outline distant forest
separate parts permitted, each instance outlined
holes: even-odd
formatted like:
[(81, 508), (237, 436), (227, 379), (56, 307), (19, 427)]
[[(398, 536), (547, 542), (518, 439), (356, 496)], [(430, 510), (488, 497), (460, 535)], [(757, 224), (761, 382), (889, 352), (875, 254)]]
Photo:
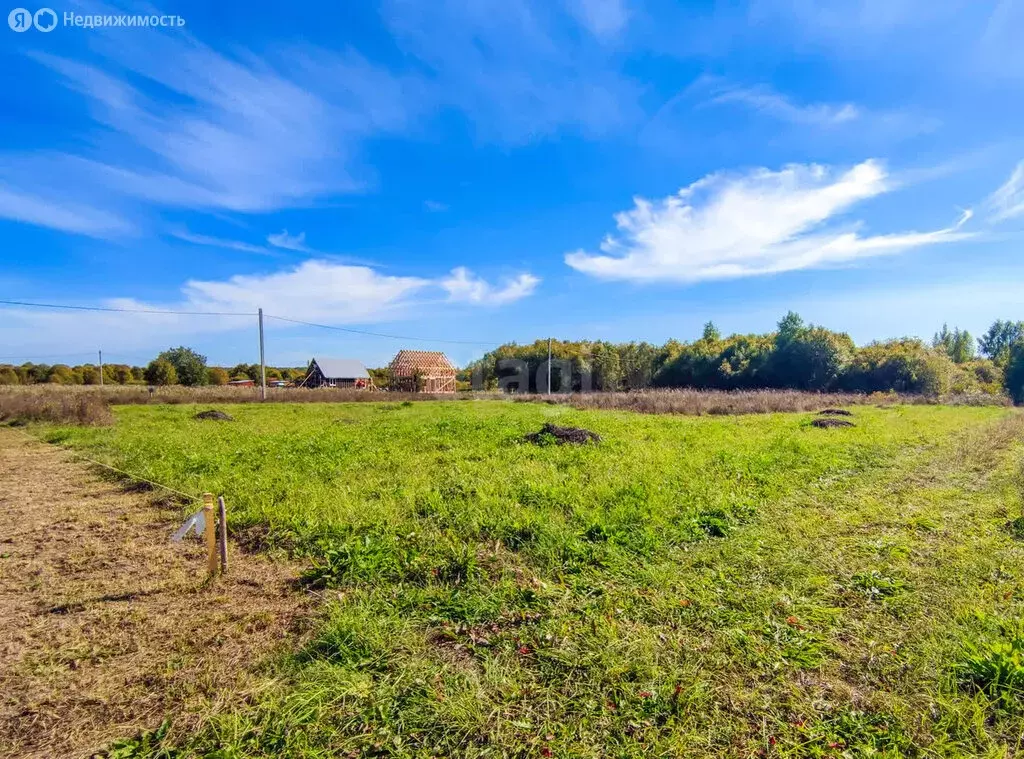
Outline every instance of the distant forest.
[[(792, 311), (782, 318), (772, 333), (722, 336), (713, 323), (707, 323), (700, 338), (690, 343), (671, 340), (660, 346), (644, 342), (616, 343), (601, 341), (552, 341), (553, 389), (584, 389), (585, 379), (590, 390), (611, 391), (682, 387), (729, 390), (771, 388), (816, 391), (886, 392), (891, 391), (937, 395), (952, 393), (1008, 393), (1017, 403), (1024, 403), (1024, 321), (997, 321), (977, 340), (965, 330), (943, 326), (929, 343), (917, 338), (901, 338), (856, 346), (849, 335), (806, 323)], [(259, 379), (259, 364), (241, 364), (231, 367), (208, 366), (205, 357), (184, 346), (164, 351), (145, 367), (105, 363), (102, 378), (108, 384), (221, 385), (235, 379)], [(518, 359), (528, 366), (529, 388), (517, 388), (518, 392), (537, 391), (537, 380), (549, 354), (547, 339), (524, 345), (504, 344), (459, 371), (460, 388), (468, 389), (473, 376), (487, 389), (497, 389), (509, 371), (502, 368), (502, 359)], [(99, 384), (99, 369), (94, 363), (75, 366), (25, 363), (19, 366), (0, 364), (0, 384)], [(306, 367), (267, 367), (267, 381), (299, 382), (305, 375)], [(387, 387), (387, 369), (369, 369), (377, 387)], [(561, 377), (565, 360), (572, 367), (568, 376)]]
[[(581, 389), (586, 374), (592, 390), (623, 391), (655, 387), (733, 390), (771, 388), (816, 391), (834, 390), (857, 392), (891, 391), (927, 394), (1008, 392), (1018, 402), (1024, 402), (1024, 322), (997, 321), (977, 341), (969, 332), (944, 325), (929, 344), (917, 338), (901, 338), (856, 346), (849, 335), (805, 323), (798, 314), (789, 312), (772, 333), (722, 336), (713, 323), (707, 323), (699, 340), (688, 343), (671, 340), (660, 346), (643, 342), (613, 343), (598, 341), (552, 341), (552, 358), (571, 360), (572, 377), (558, 377), (559, 367), (553, 360), (552, 386), (556, 391), (571, 383), (573, 390)], [(503, 359), (518, 359), (529, 364), (529, 391), (535, 392), (547, 358), (548, 340), (540, 340), (528, 345), (504, 344), (463, 370), (466, 375), (476, 374), (487, 388), (497, 388), (504, 373), (500, 366)]]

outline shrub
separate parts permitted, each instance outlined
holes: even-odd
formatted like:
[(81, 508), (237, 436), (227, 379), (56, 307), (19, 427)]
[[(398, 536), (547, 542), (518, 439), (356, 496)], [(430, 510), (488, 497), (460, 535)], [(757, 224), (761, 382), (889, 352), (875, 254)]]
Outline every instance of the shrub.
[(851, 362), (840, 383), (844, 389), (862, 392), (894, 390), (898, 392), (917, 393), (934, 396), (948, 392), (952, 384), (954, 365), (948, 356), (929, 350), (921, 341), (914, 339), (901, 339), (878, 343), (872, 343), (856, 351)]
[(229, 379), (228, 374), (225, 369), (218, 367), (212, 367), (207, 370), (207, 384), (217, 386), (227, 385)]
[(168, 361), (164, 359), (156, 359), (147, 366), (144, 376), (146, 381), (153, 385), (165, 386), (177, 384), (177, 373), (173, 365)]

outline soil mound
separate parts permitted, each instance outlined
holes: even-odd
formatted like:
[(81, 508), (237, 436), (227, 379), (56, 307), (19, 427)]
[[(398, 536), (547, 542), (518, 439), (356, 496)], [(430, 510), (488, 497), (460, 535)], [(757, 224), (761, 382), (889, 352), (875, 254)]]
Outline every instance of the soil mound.
[(827, 408), (818, 412), (819, 415), (836, 416), (853, 416), (852, 412), (848, 410), (835, 408)]
[(557, 444), (585, 444), (591, 442), (600, 442), (601, 438), (598, 434), (582, 428), (563, 427), (547, 423), (537, 432), (526, 435), (524, 440), (536, 444), (544, 444), (552, 439)]
[(194, 419), (204, 420), (233, 421), (233, 417), (226, 413), (218, 410), (208, 410), (196, 414)]
[(827, 417), (823, 418), (815, 419), (811, 422), (811, 426), (821, 428), (851, 427), (855, 426), (853, 423), (845, 420)]

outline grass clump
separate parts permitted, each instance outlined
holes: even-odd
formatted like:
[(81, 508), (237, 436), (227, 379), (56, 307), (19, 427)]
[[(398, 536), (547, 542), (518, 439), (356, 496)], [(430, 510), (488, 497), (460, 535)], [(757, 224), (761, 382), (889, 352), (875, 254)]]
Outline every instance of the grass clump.
[(856, 588), (872, 600), (878, 600), (894, 596), (905, 590), (906, 586), (902, 580), (884, 574), (876, 569), (871, 571), (854, 574), (851, 580), (852, 587)]
[(1024, 690), (1024, 624), (1018, 622), (1002, 624), (998, 636), (983, 641), (969, 644), (958, 669), (960, 680), (966, 687), (976, 689), (989, 696), (999, 706), (1006, 709), (1019, 709)]

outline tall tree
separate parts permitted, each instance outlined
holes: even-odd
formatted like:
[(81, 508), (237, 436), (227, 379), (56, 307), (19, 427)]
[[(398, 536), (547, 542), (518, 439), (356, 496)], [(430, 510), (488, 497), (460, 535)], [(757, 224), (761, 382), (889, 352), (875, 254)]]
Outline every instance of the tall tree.
[(1010, 347), (1024, 337), (1024, 321), (998, 320), (992, 324), (987, 332), (977, 341), (981, 353), (999, 364), (1005, 363), (1009, 356)]
[(207, 380), (207, 374), (206, 357), (191, 349), (184, 346), (180, 346), (163, 352), (156, 358), (169, 362), (174, 367), (178, 382), (186, 386), (196, 386), (206, 384)]
[(1006, 351), (1007, 356), (1004, 377), (1004, 386), (1016, 404), (1024, 404), (1024, 337), (1013, 343)]
[(955, 328), (950, 332), (948, 325), (944, 323), (941, 330), (934, 335), (932, 344), (934, 348), (945, 353), (956, 363), (964, 363), (973, 359), (975, 355), (974, 339), (968, 331)]

